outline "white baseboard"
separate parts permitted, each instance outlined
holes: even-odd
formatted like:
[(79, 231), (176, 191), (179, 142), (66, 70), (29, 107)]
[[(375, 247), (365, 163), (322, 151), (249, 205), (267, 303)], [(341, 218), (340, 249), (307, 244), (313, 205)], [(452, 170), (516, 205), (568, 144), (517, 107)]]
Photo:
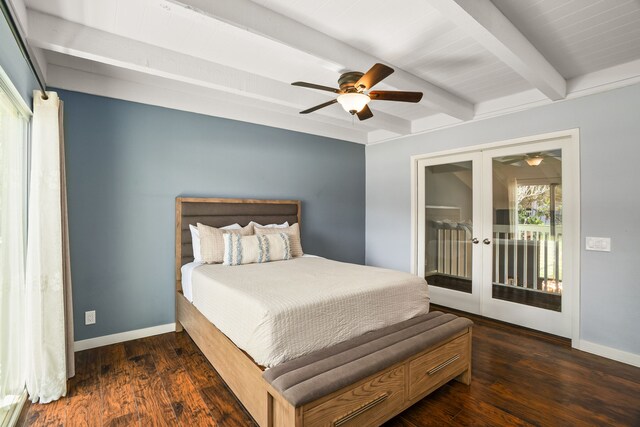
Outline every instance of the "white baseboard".
[(583, 351), (607, 358), (638, 367), (640, 367), (640, 355), (616, 349), (584, 340), (579, 340), (579, 345), (576, 349)]
[(109, 335), (88, 339), (77, 341), (74, 342), (74, 350), (75, 352), (104, 346), (127, 341), (175, 331), (175, 323), (169, 323), (171, 324), (160, 325), (142, 329), (135, 330)]

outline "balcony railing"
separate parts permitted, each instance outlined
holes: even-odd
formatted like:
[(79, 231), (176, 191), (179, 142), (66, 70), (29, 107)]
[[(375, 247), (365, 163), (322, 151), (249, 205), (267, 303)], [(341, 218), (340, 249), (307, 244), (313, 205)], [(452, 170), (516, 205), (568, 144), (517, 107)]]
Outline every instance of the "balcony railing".
[(493, 243), (494, 258), (493, 279), (494, 284), (508, 285), (533, 290), (554, 293), (562, 293), (562, 257), (563, 241), (562, 226), (555, 226), (555, 230), (546, 225), (517, 225), (514, 231), (510, 226), (499, 226), (494, 226)]
[[(558, 294), (562, 293), (562, 225), (553, 227), (545, 225), (518, 225), (514, 229), (507, 225), (494, 225), (493, 242), (493, 284), (512, 286), (527, 290)], [(430, 248), (434, 256), (427, 256), (427, 270), (429, 275), (438, 274), (471, 280), (472, 258), (472, 235), (467, 229), (449, 226), (445, 228), (437, 228), (432, 236), (436, 238), (436, 242), (430, 242)]]
[(451, 276), (463, 278), (471, 278), (472, 268), (472, 255), (471, 257), (472, 244), (467, 230), (455, 229), (437, 229), (437, 272)]

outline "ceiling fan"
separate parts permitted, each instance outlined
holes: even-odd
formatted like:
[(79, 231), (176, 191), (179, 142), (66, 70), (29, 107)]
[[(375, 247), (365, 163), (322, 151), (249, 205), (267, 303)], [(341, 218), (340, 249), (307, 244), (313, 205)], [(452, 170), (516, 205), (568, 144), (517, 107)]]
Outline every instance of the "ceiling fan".
[(357, 115), (360, 120), (365, 120), (374, 116), (367, 104), (372, 100), (395, 101), (418, 103), (424, 95), (420, 92), (390, 91), (371, 91), (372, 87), (393, 73), (393, 69), (383, 64), (377, 63), (367, 73), (355, 72), (348, 72), (344, 73), (339, 77), (338, 82), (340, 89), (335, 89), (330, 87), (304, 82), (293, 82), (292, 85), (332, 92), (338, 94), (337, 98), (300, 112), (300, 114), (307, 114), (336, 103), (340, 103), (344, 110), (353, 115)]
[(516, 166), (523, 166), (525, 162), (530, 166), (534, 167), (540, 165), (544, 159), (549, 158), (553, 158), (559, 160), (561, 159), (559, 151), (549, 151), (545, 152), (529, 153), (522, 155), (503, 157), (499, 161), (504, 164)]

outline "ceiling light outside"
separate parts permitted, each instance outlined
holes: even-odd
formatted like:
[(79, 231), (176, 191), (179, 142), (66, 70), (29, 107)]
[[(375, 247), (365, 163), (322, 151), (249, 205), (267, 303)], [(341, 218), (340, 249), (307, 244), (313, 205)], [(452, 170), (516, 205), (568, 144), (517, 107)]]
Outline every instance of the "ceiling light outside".
[(343, 109), (353, 115), (359, 112), (370, 102), (370, 98), (366, 95), (361, 93), (346, 93), (338, 96), (337, 101), (342, 105)]
[(536, 166), (540, 165), (543, 160), (543, 157), (539, 156), (534, 156), (536, 157), (530, 157), (525, 159), (525, 160), (529, 166)]

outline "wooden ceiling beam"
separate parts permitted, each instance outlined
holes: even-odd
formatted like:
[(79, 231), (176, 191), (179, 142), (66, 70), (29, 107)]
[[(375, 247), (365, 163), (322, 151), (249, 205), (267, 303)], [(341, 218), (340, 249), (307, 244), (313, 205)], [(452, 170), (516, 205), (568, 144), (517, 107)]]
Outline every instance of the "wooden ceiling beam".
[[(154, 76), (143, 75), (147, 78), (124, 78), (96, 73), (95, 70), (85, 71), (75, 68), (77, 64), (73, 64), (73, 68), (49, 63), (49, 80), (51, 85), (63, 89), (134, 102), (229, 119), (343, 140), (363, 144), (367, 143), (369, 133), (357, 128), (337, 126), (334, 119), (323, 116), (298, 120), (291, 120), (291, 110), (284, 107), (271, 105), (265, 108), (265, 102), (257, 101), (229, 93), (191, 86), (173, 81), (168, 86), (165, 80)], [(124, 73), (133, 73), (126, 69)]]
[[(293, 109), (295, 113), (311, 106), (326, 102), (331, 96), (315, 91), (305, 91), (285, 83), (219, 64), (159, 47), (132, 40), (35, 11), (29, 11), (29, 20), (33, 23), (29, 38), (30, 43), (39, 48), (116, 67), (242, 96), (260, 103), (268, 102)], [(411, 134), (411, 121), (383, 112), (375, 112), (374, 118), (357, 124), (359, 130), (367, 132), (377, 129), (384, 129), (400, 135)], [(337, 106), (324, 109), (311, 116), (300, 117), (304, 120), (318, 118), (346, 128), (353, 128), (349, 114)]]
[[(191, 11), (237, 27), (335, 64), (337, 68), (367, 70), (375, 63), (384, 61), (301, 23), (248, 0), (218, 0), (214, 2), (207, 0), (166, 0), (176, 6), (181, 6)], [(471, 120), (475, 114), (473, 104), (433, 84), (400, 69), (396, 68), (394, 74), (384, 82), (400, 90), (420, 91), (424, 93), (421, 103), (431, 109), (444, 113), (461, 120)]]
[(474, 39), (553, 101), (565, 98), (567, 93), (566, 80), (546, 59), (526, 37), (514, 26), (490, 0), (428, 0), (429, 4), (460, 28), (465, 31)]

